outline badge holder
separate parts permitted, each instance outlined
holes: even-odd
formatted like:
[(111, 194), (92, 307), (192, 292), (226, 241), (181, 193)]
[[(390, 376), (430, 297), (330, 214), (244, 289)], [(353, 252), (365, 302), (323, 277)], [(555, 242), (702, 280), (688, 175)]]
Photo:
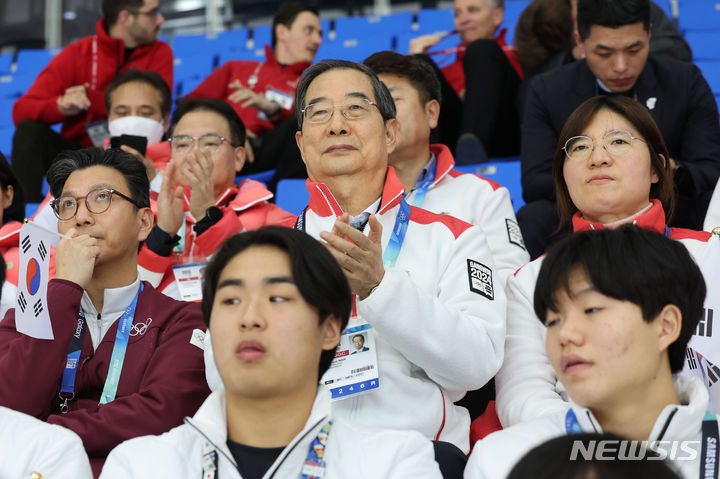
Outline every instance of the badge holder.
[(366, 321), (357, 315), (353, 306), (353, 314), (346, 329), (342, 333), (340, 342), (335, 352), (335, 356), (328, 370), (320, 382), (330, 389), (334, 401), (369, 392), (380, 387), (375, 332), (374, 328)]
[(101, 121), (103, 122), (90, 123), (86, 125), (86, 131), (92, 142), (95, 147), (103, 148), (106, 139), (110, 138), (110, 134), (108, 128), (108, 121)]

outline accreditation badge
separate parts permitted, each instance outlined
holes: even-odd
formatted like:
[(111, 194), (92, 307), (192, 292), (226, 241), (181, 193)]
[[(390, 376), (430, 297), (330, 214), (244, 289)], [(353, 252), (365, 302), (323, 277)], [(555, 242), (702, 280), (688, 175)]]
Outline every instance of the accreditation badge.
[(335, 356), (328, 371), (323, 376), (320, 382), (326, 386), (331, 392), (333, 400), (340, 400), (360, 394), (369, 392), (379, 387), (379, 376), (377, 354), (374, 328), (366, 321), (356, 314), (355, 298), (353, 294), (353, 312), (347, 327), (342, 333), (340, 342), (335, 352)]
[(202, 283), (201, 281), (204, 270), (208, 262), (196, 262), (198, 263), (182, 264), (173, 266), (173, 272), (180, 296), (180, 299), (184, 301), (202, 301)]

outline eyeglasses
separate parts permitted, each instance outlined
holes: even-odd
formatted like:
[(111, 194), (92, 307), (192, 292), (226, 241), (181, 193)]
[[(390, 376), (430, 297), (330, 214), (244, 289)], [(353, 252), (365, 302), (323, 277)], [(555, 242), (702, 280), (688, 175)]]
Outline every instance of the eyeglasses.
[(340, 105), (333, 105), (325, 102), (311, 104), (307, 106), (301, 111), (308, 122), (313, 123), (324, 123), (330, 120), (334, 112), (335, 108), (339, 108), (343, 116), (348, 119), (359, 119), (368, 115), (373, 105), (378, 105), (366, 98), (349, 98)]
[(192, 148), (194, 142), (198, 141), (198, 148), (213, 153), (219, 150), (222, 144), (226, 142), (233, 147), (237, 147), (238, 146), (233, 144), (227, 139), (215, 134), (207, 134), (200, 137), (193, 137), (186, 135), (180, 135), (169, 138), (172, 151), (179, 154), (184, 154), (189, 153)]
[[(628, 153), (632, 148), (632, 140), (639, 140), (647, 143), (644, 139), (632, 136), (630, 132), (623, 130), (613, 130), (606, 133), (601, 140), (603, 148), (612, 156), (621, 156)], [(587, 136), (576, 136), (568, 139), (563, 148), (568, 158), (575, 161), (583, 161), (588, 159), (595, 148), (594, 140)]]
[(138, 208), (143, 208), (144, 206), (122, 193), (116, 190), (108, 188), (99, 188), (90, 191), (86, 196), (80, 197), (75, 197), (67, 196), (54, 199), (49, 203), (58, 219), (63, 220), (68, 220), (72, 218), (76, 215), (78, 209), (79, 201), (84, 199), (86, 207), (91, 213), (98, 214), (102, 213), (108, 210), (112, 202), (112, 196), (116, 195), (128, 201)]
[(145, 15), (151, 17), (156, 17), (160, 15), (161, 13), (158, 6), (148, 11), (132, 10), (128, 10), (131, 14), (136, 15)]

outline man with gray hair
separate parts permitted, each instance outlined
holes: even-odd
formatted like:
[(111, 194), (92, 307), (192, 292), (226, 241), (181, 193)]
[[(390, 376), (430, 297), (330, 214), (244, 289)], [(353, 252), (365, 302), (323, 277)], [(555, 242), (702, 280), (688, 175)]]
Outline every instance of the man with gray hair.
[[(416, 430), (435, 442), (443, 469), (443, 448), (448, 447), (463, 459), (469, 448), (469, 416), (467, 410), (453, 404), (469, 390), (478, 389), (494, 375), (502, 361), (505, 325), (505, 295), (498, 285), (492, 256), (482, 230), (455, 218), (409, 206), (403, 197), (404, 189), (393, 168), (388, 167), (388, 156), (397, 143), (398, 131), (394, 102), (388, 90), (367, 66), (345, 61), (327, 59), (309, 68), (300, 79), (295, 104), (299, 129), (296, 140), (308, 173), (309, 205), (293, 225), (322, 240), (344, 270), (354, 294), (353, 313), (331, 368), (320, 381), (333, 391), (335, 413), (351, 421), (368, 426)], [(354, 334), (364, 332), (369, 350), (357, 355), (349, 354)]]

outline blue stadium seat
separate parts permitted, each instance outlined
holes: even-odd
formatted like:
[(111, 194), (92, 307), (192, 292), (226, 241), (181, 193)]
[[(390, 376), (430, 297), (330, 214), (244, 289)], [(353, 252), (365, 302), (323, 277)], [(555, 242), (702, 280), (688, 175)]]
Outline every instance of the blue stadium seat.
[(324, 41), (318, 50), (315, 61), (327, 59), (340, 59), (358, 62), (362, 62), (366, 58), (376, 52), (392, 49), (393, 39), (392, 35), (387, 34), (378, 34), (371, 37), (361, 37), (349, 39), (329, 41)]
[(13, 98), (0, 98), (0, 128), (10, 128), (14, 127), (12, 119), (12, 109), (15, 99)]
[(0, 54), (0, 74), (4, 75), (9, 74), (13, 58), (13, 53)]
[(700, 69), (711, 88), (712, 92), (716, 95), (720, 95), (720, 61), (699, 61), (695, 63)]
[(276, 170), (274, 169), (259, 172), (247, 175), (240, 175), (236, 176), (236, 183), (243, 180), (248, 179), (255, 180), (263, 183), (267, 186), (270, 181), (272, 180), (275, 175)]
[(515, 160), (509, 161), (505, 160), (493, 159), (493, 162), (474, 165), (456, 166), (456, 169), (465, 173), (473, 173), (492, 180), (507, 188), (509, 191), (513, 207), (516, 213), (525, 203), (522, 197), (521, 176), (520, 160)]
[(8, 127), (3, 125), (0, 129), (0, 150), (5, 156), (9, 163), (11, 158), (12, 142), (12, 138), (15, 129), (14, 126)]
[(252, 35), (255, 49), (262, 48), (267, 44), (267, 45), (271, 44), (271, 25), (260, 25), (253, 27)]
[(195, 54), (197, 55), (180, 56), (176, 56), (174, 68), (175, 96), (181, 96), (190, 92), (203, 80), (212, 72), (214, 59), (214, 55), (205, 55)]
[(698, 1), (693, 3), (688, 2), (681, 4), (679, 8), (679, 26), (681, 33), (693, 30), (720, 30), (720, 10), (714, 1)]
[(12, 74), (10, 75), (4, 75), (0, 76), (0, 98), (8, 98), (17, 99), (26, 92), (33, 83), (36, 77), (35, 75), (17, 74)]
[(720, 45), (720, 30), (712, 32), (710, 31), (701, 31), (703, 32), (694, 31), (688, 32), (685, 37), (691, 48), (694, 60), (713, 60), (717, 61), (720, 60), (720, 48), (717, 47)]
[(454, 18), (453, 9), (447, 8), (449, 9), (421, 9), (418, 13), (418, 29), (416, 35), (431, 34), (440, 31), (450, 31), (454, 30)]
[(218, 66), (222, 65), (231, 60), (246, 60), (257, 61), (261, 62), (265, 61), (265, 51), (263, 47), (259, 47), (252, 50), (243, 50), (230, 52), (226, 52), (222, 53), (219, 57)]
[(530, 0), (512, 0), (505, 2), (505, 12), (503, 21), (499, 28), (507, 28), (506, 40), (509, 45), (514, 45), (514, 31), (521, 12), (530, 4)]
[(283, 179), (278, 182), (275, 200), (277, 206), (295, 215), (299, 215), (308, 203), (309, 199), (309, 194), (305, 185), (306, 180), (302, 179)]
[(60, 50), (53, 50), (39, 49), (37, 50), (19, 50), (17, 57), (15, 74), (36, 77), (45, 67), (49, 62)]
[(231, 51), (234, 49), (244, 48), (247, 37), (247, 31), (243, 29), (234, 34), (229, 37), (218, 36), (214, 38), (208, 38), (205, 34), (193, 35), (176, 35), (173, 42), (173, 52), (176, 57), (199, 55), (207, 55), (214, 56), (226, 51)]
[(27, 218), (31, 218), (37, 211), (40, 205), (40, 203), (26, 203), (25, 212), (25, 217)]
[(396, 35), (412, 31), (413, 13), (410, 11), (404, 11), (393, 14), (382, 16), (375, 15), (359, 17), (340, 17), (335, 20), (335, 41), (356, 38), (360, 35), (367, 37), (377, 35)]

